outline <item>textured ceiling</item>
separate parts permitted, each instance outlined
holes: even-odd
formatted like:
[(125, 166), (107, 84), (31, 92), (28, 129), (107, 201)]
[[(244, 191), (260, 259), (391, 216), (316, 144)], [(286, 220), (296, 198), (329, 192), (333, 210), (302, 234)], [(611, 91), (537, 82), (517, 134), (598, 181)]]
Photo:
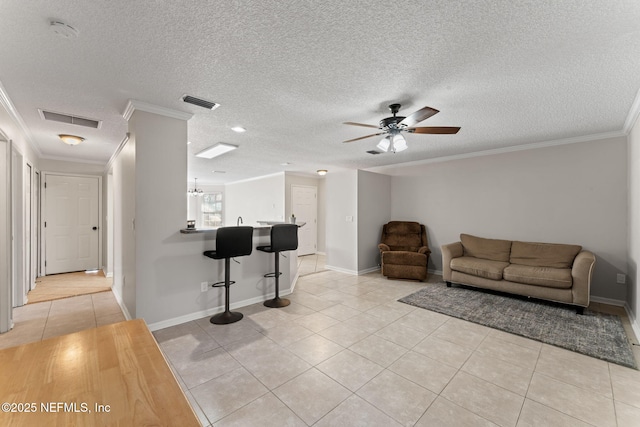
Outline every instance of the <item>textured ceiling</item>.
[[(621, 131), (640, 87), (640, 1), (486, 1), (301, 1), (172, 1), (1, 0), (0, 9), (0, 80), (44, 157), (106, 163), (128, 130), (122, 115), (129, 98), (195, 114), (189, 123), (189, 177), (201, 183), (221, 183), (286, 170), (307, 173), (320, 169), (367, 168), (565, 138)], [(344, 144), (340, 141), (370, 134), (376, 130), (343, 125), (344, 120), (373, 124), (388, 115), (387, 104), (401, 102), (403, 116), (427, 105), (442, 111), (421, 126), (461, 126), (458, 135), (407, 135), (409, 149), (401, 153), (372, 156), (364, 151), (375, 148), (379, 137)], [(42, 121), (38, 108), (102, 120), (104, 125), (96, 130)], [(219, 141), (238, 145), (240, 149), (213, 160), (196, 159), (192, 154)], [(78, 29), (79, 37), (67, 40), (54, 34), (48, 25), (52, 17)], [(180, 99), (184, 93), (221, 103), (220, 109), (209, 111), (182, 103)], [(76, 147), (65, 146), (57, 138), (58, 132), (84, 135), (86, 142)], [(230, 130), (233, 125), (243, 125), (248, 131), (240, 135)]]

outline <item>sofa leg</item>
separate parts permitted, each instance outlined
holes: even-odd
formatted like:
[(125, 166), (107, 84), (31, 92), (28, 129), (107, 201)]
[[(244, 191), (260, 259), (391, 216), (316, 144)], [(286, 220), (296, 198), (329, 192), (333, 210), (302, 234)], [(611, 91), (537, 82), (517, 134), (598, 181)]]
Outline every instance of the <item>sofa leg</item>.
[(446, 285), (447, 287), (451, 287), (451, 282), (447, 281), (446, 280)]
[(577, 315), (583, 315), (584, 313), (584, 307), (577, 307), (576, 310)]

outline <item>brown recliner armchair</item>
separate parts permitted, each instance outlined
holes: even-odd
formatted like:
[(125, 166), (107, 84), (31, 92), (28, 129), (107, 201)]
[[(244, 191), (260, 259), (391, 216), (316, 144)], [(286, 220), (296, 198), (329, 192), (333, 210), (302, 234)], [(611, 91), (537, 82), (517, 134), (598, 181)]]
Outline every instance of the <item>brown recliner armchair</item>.
[(425, 281), (427, 274), (427, 264), (430, 252), (428, 245), (425, 226), (416, 222), (396, 221), (391, 221), (383, 226), (381, 242), (378, 246), (381, 253), (381, 258), (382, 274), (390, 278), (415, 279), (413, 280)]

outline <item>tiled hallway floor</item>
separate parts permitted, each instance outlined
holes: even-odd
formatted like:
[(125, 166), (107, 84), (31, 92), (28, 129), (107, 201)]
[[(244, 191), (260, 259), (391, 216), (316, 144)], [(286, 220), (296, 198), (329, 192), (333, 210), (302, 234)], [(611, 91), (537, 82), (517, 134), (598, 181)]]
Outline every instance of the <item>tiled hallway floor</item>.
[(126, 320), (112, 292), (104, 292), (30, 304), (14, 309), (13, 314), (14, 328), (10, 331), (0, 335), (0, 349), (7, 348), (53, 337)]
[(397, 299), (426, 285), (421, 283), (389, 280), (377, 274), (354, 276), (327, 271), (300, 277), (288, 308), (270, 309), (258, 304), (239, 309), (246, 316), (240, 322), (230, 325), (213, 325), (205, 318), (154, 332), (203, 425), (224, 426), (610, 426), (640, 426), (640, 372), (436, 313), (399, 303)]

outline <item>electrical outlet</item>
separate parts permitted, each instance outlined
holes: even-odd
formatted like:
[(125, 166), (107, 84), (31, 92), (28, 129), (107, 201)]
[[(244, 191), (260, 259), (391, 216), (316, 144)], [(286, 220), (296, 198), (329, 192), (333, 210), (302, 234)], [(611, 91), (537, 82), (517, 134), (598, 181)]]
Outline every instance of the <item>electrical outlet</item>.
[(626, 276), (627, 275), (618, 273), (617, 276), (616, 282), (619, 284), (625, 284), (626, 282)]
[(209, 287), (209, 286), (208, 282), (201, 282), (201, 292), (207, 292)]

